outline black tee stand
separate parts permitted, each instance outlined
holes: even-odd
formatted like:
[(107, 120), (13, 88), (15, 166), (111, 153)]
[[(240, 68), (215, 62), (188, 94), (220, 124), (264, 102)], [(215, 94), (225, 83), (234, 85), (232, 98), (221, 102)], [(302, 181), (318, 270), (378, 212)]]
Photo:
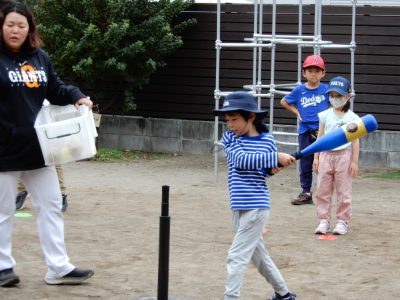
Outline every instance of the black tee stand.
[(169, 202), (169, 186), (162, 186), (162, 195), (161, 214), (160, 218), (159, 241), (159, 251), (158, 286), (158, 300), (168, 300), (168, 294), (169, 272), (169, 252), (170, 230)]
[(157, 297), (136, 297), (131, 300), (185, 300), (182, 298), (168, 297), (169, 271), (169, 255), (170, 227), (169, 204), (169, 186), (164, 185), (162, 188), (162, 193), (161, 214), (160, 218), (159, 239), (159, 254), (158, 277), (158, 284)]

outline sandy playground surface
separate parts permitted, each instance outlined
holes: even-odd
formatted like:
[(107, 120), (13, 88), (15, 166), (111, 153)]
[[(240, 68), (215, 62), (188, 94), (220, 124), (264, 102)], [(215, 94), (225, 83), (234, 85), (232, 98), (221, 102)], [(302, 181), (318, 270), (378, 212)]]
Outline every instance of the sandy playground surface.
[[(28, 300), (33, 299), (131, 299), (157, 296), (159, 218), (161, 211), (161, 185), (170, 185), (171, 244), (170, 253), (169, 297), (196, 300), (222, 299), (226, 275), (226, 255), (232, 239), (231, 223), (226, 180), (226, 167), (224, 161), (220, 161), (217, 183), (214, 179), (213, 156), (205, 156), (181, 156), (165, 158), (160, 160), (140, 160), (128, 162), (106, 163), (83, 161), (65, 165), (65, 174), (69, 197), (69, 207), (65, 215), (67, 249), (72, 263), (80, 267), (95, 268), (96, 274), (88, 283), (80, 286), (46, 286), (43, 281), (46, 268), (38, 242), (35, 217), (17, 218), (14, 230), (14, 256), (17, 261), (16, 271), (21, 280), (19, 287), (0, 289), (0, 299)], [(271, 217), (265, 242), (273, 259), (281, 271), (290, 289), (298, 294), (298, 299), (316, 300), (321, 299), (337, 300), (344, 299), (398, 299), (400, 295), (400, 186), (398, 180), (379, 179), (360, 176), (354, 181), (353, 217), (348, 235), (339, 237), (335, 240), (320, 240), (313, 233), (316, 223), (314, 206), (292, 206), (288, 202), (299, 193), (297, 174), (293, 166), (269, 180), (272, 197)], [(241, 299), (246, 300), (264, 299), (274, 292), (252, 265), (247, 268)], [(24, 212), (33, 213), (29, 199)]]

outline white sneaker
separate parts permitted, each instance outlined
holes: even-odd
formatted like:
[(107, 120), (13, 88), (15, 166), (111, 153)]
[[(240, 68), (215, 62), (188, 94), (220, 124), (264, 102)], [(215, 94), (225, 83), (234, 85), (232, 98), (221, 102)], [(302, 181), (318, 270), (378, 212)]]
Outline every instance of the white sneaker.
[(315, 234), (327, 234), (329, 231), (329, 221), (324, 219), (322, 219), (319, 224), (315, 231)]
[(348, 229), (348, 223), (344, 221), (340, 220), (338, 220), (336, 225), (333, 231), (333, 234), (338, 235), (345, 235), (347, 233)]

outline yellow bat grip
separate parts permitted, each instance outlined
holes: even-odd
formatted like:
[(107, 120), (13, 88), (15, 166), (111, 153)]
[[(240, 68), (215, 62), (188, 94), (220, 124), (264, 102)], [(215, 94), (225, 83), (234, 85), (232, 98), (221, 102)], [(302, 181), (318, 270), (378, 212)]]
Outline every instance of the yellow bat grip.
[(350, 123), (345, 126), (344, 131), (347, 141), (350, 142), (359, 138), (366, 136), (368, 133), (364, 123), (362, 119), (357, 120), (359, 121), (355, 121)]

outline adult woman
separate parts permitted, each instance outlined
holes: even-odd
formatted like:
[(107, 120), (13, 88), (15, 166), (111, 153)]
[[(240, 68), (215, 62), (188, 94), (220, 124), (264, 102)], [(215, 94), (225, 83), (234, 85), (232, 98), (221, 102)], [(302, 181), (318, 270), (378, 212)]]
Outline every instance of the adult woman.
[(0, 46), (0, 233), (0, 286), (13, 286), (19, 283), (19, 277), (14, 273), (13, 269), (16, 263), (12, 255), (12, 230), (14, 221), (15, 201), (18, 180), (22, 178), (32, 198), (32, 203), (37, 212), (37, 223), (41, 246), (48, 269), (45, 279), (46, 284), (69, 284), (80, 283), (93, 275), (94, 271), (78, 269), (70, 263), (66, 251), (64, 240), (64, 225), (61, 209), (61, 194), (55, 168), (45, 166), (37, 136), (33, 125), (45, 98), (51, 103), (60, 105), (75, 104), (78, 110), (80, 105), (86, 105), (92, 108), (92, 103), (78, 88), (65, 85), (57, 76), (47, 55), (40, 47), (41, 43), (34, 17), (30, 9), (24, 4), (11, 2), (2, 7), (0, 18), (1, 33)]

